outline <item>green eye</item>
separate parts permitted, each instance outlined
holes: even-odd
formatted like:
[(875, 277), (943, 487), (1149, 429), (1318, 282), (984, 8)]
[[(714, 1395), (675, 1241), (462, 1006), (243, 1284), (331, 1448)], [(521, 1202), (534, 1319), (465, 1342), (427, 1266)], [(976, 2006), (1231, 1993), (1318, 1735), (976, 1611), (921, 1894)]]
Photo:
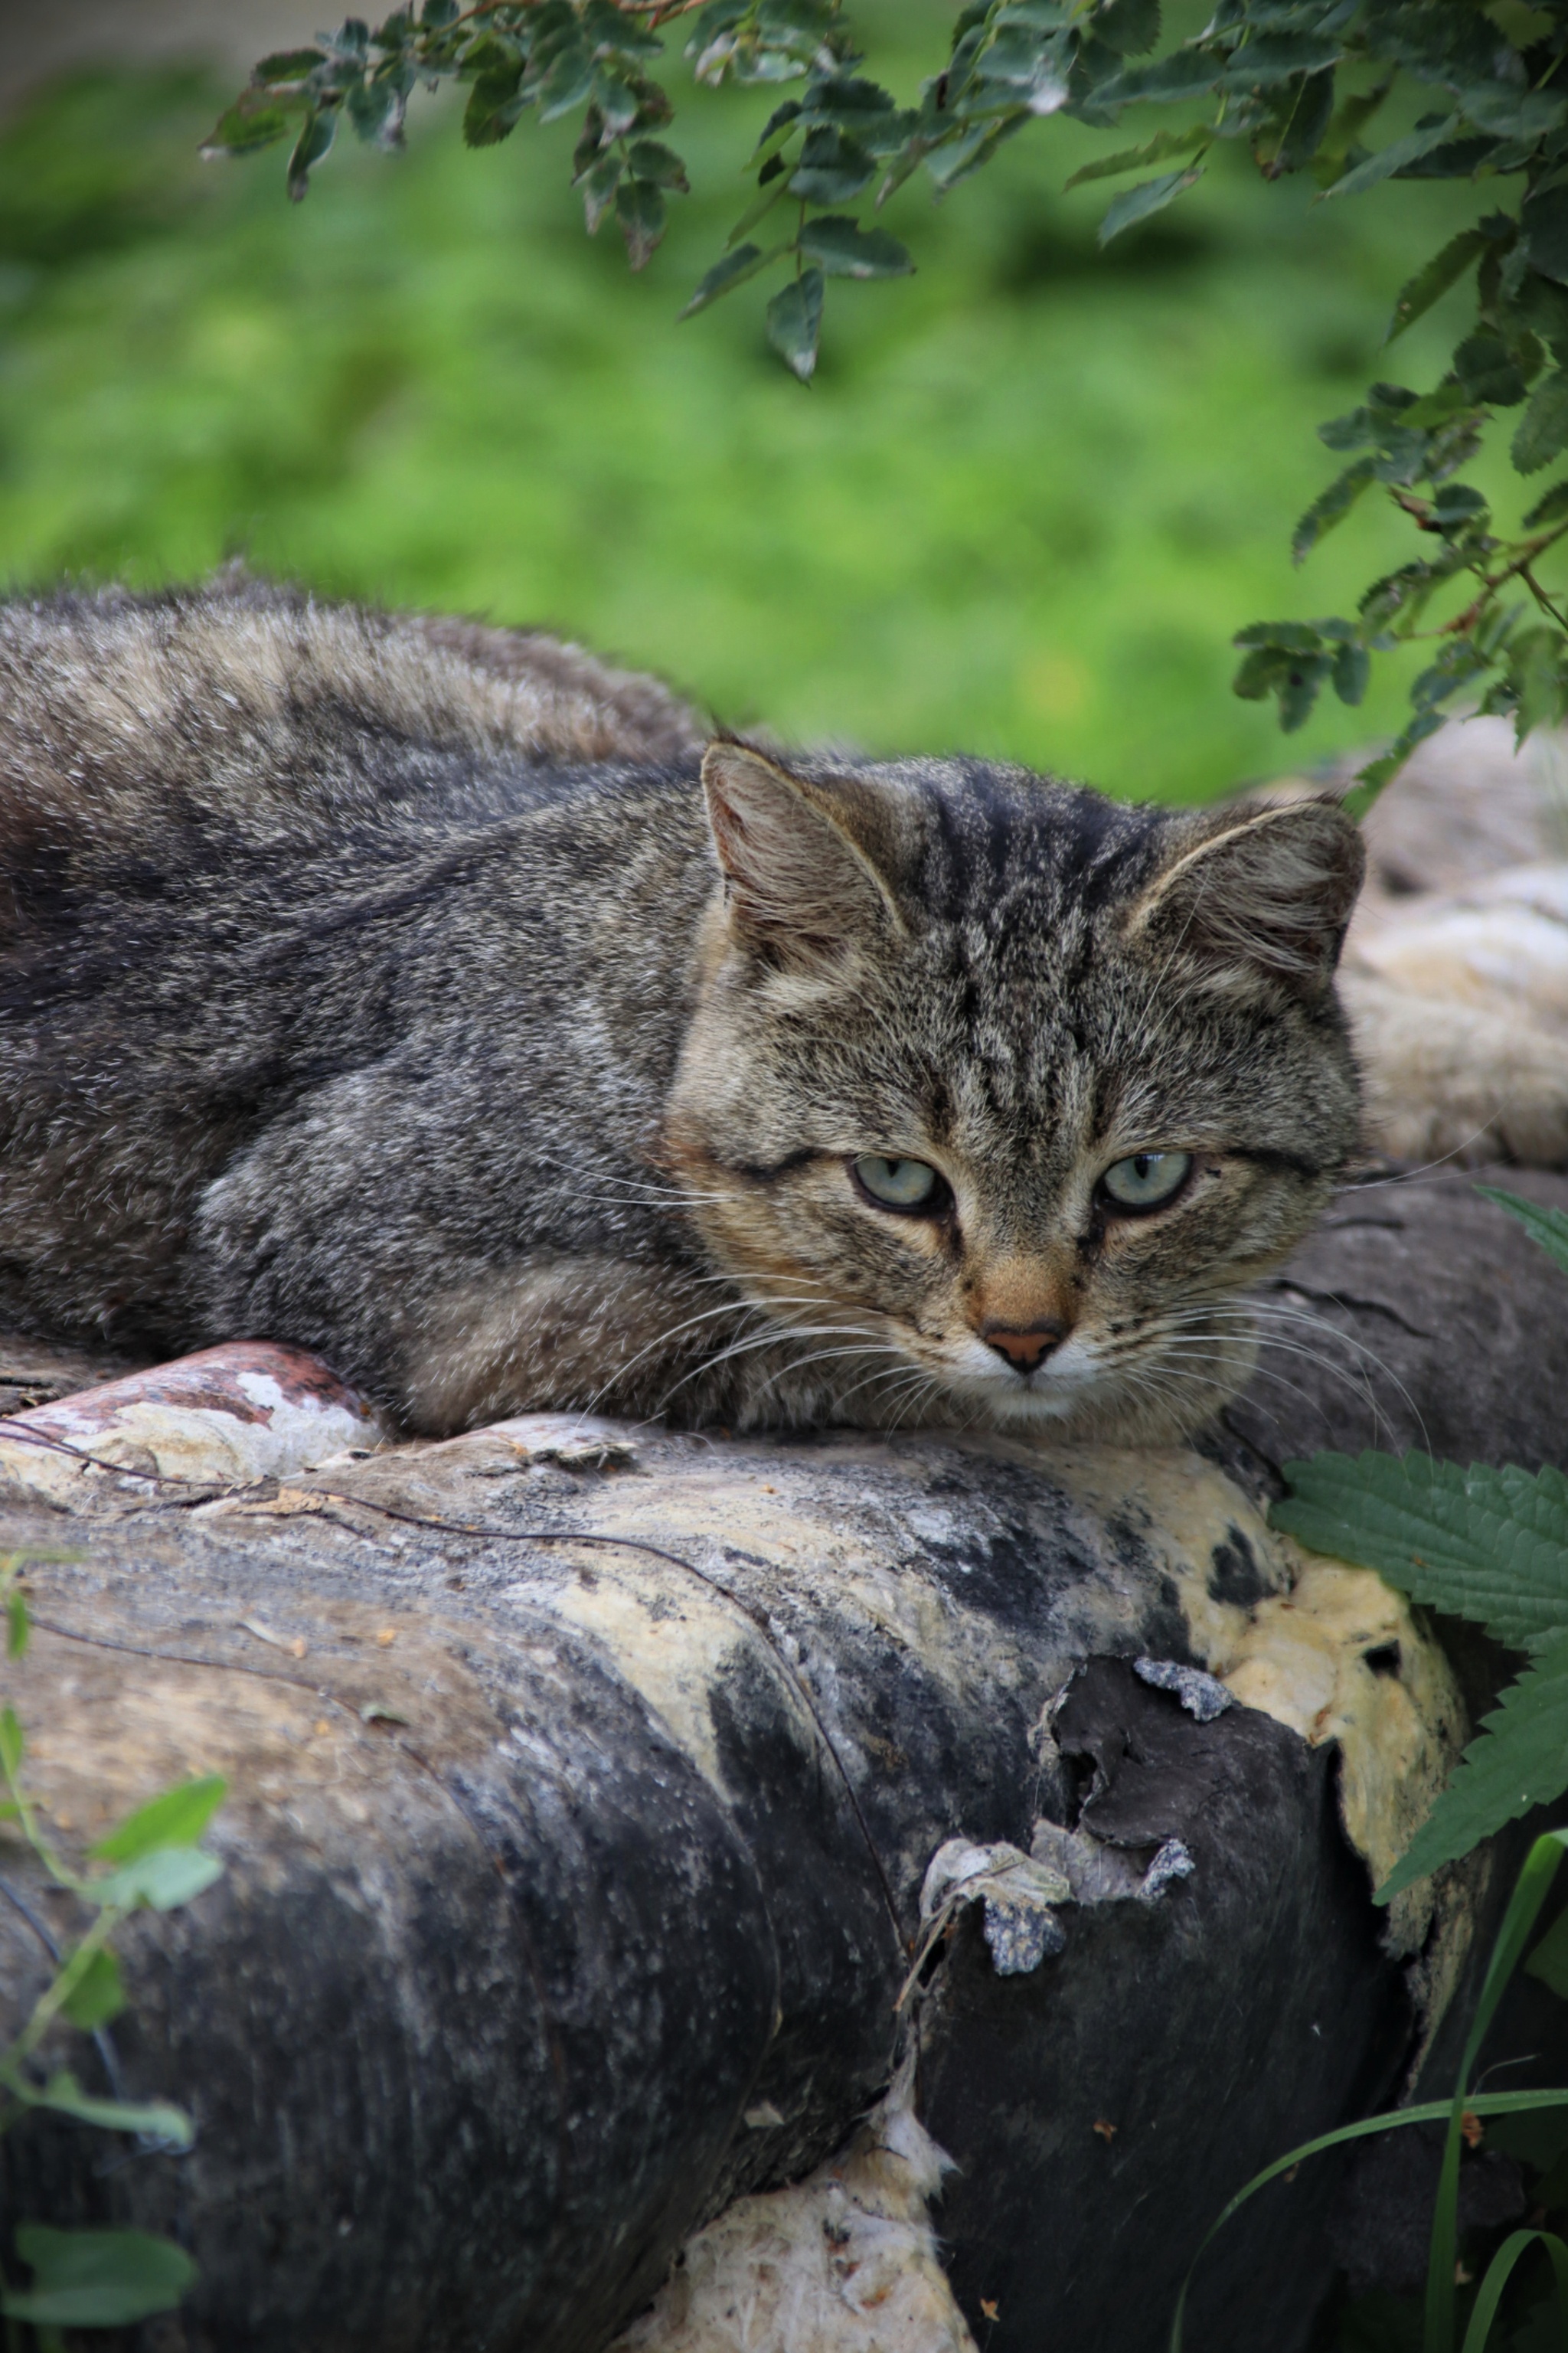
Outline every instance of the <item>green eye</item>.
[(907, 1212), (931, 1211), (947, 1190), (943, 1181), (930, 1165), (916, 1159), (862, 1155), (851, 1164), (854, 1176), (861, 1191), (880, 1208)]
[(1184, 1184), (1192, 1166), (1192, 1155), (1183, 1152), (1142, 1152), (1117, 1163), (1106, 1171), (1100, 1182), (1103, 1192), (1115, 1206), (1132, 1210), (1153, 1208), (1170, 1200)]

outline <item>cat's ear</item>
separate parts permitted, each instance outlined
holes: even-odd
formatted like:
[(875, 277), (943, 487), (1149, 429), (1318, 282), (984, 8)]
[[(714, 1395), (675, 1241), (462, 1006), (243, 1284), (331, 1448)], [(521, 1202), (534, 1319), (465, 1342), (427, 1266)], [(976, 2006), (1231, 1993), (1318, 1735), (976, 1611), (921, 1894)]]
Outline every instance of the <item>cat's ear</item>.
[(1321, 1000), (1330, 987), (1366, 863), (1360, 829), (1335, 801), (1319, 798), (1271, 806), (1248, 805), (1210, 818), (1198, 839), (1178, 834), (1172, 861), (1156, 876), (1130, 914), (1126, 934), (1199, 973), (1205, 985), (1219, 993), (1244, 997), (1282, 989), (1310, 1003)]
[(735, 741), (711, 744), (703, 759), (702, 780), (716, 852), (725, 880), (731, 928), (747, 945), (773, 961), (796, 966), (843, 967), (858, 943), (902, 932), (905, 926), (882, 869), (894, 851), (892, 813), (884, 796), (853, 779), (806, 780), (766, 755)]

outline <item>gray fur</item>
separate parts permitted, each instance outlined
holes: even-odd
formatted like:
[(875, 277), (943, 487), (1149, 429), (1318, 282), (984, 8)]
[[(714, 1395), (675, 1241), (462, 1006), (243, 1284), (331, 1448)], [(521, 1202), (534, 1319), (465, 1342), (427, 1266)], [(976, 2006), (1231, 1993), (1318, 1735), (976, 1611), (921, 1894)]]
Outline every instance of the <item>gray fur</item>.
[[(1251, 1344), (1237, 1295), (1292, 1247), (1327, 1198), (1355, 1140), (1356, 1082), (1331, 975), (1362, 868), (1355, 828), (1327, 803), (1186, 815), (1133, 807), (975, 760), (780, 763), (702, 733), (665, 691), (542, 638), (332, 607), (245, 582), (178, 596), (66, 597), (0, 610), (0, 1316), (172, 1352), (240, 1335), (314, 1347), (413, 1428), (438, 1430), (546, 1406), (756, 1423), (984, 1419), (1069, 1435), (1158, 1438), (1194, 1426), (1244, 1377)], [(868, 1151), (931, 1159), (952, 1186), (945, 1219), (892, 1218), (857, 1192), (847, 1164)], [(1111, 1159), (1157, 1146), (1193, 1153), (1194, 1178), (1171, 1208), (1136, 1219), (1110, 1213), (1097, 1181)], [(1032, 1376), (1012, 1369), (978, 1334), (1047, 1320), (1066, 1337)]]

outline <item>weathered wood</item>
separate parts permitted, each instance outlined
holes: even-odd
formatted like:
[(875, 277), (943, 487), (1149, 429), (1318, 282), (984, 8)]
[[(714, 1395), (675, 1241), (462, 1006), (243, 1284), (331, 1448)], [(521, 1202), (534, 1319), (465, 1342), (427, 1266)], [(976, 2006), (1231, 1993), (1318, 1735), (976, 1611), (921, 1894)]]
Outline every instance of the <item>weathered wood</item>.
[[(32, 1571), (36, 1651), (6, 1684), (33, 1733), (33, 1775), (67, 1847), (182, 1771), (225, 1770), (234, 1788), (215, 1837), (229, 1873), (185, 1914), (140, 1917), (126, 1936), (132, 2007), (112, 2031), (126, 2088), (183, 2097), (199, 2119), (196, 2150), (100, 2173), (96, 2137), (32, 2125), (4, 2145), (5, 2213), (119, 2217), (181, 2237), (203, 2277), (167, 2348), (595, 2353), (655, 2290), (681, 2240), (735, 2197), (795, 2179), (832, 2153), (888, 2081), (910, 2013), (921, 2050), (916, 2107), (961, 2167), (934, 2212), (964, 2311), (998, 2306), (990, 2352), (1153, 2353), (1185, 2261), (1223, 2197), (1282, 2143), (1372, 2103), (1392, 2084), (1464, 1957), (1469, 1893), (1402, 1907), (1388, 1951), (1367, 1893), (1426, 1802), (1462, 1729), (1449, 1671), (1395, 1598), (1358, 1572), (1302, 1561), (1216, 1466), (1191, 1455), (1041, 1454), (981, 1437), (731, 1442), (540, 1419), (223, 1491), (89, 1471), (70, 1510), (8, 1450), (5, 1539), (82, 1551)], [(1077, 1876), (1056, 1954), (998, 1975), (980, 1905), (963, 1911), (900, 2014), (927, 1866), (951, 1839), (1007, 1842)], [(1195, 2325), (1211, 2348), (1296, 2344), (1329, 2263), (1315, 2232), (1327, 2178), (1239, 2222), (1207, 2284)], [(1389, 1297), (1415, 1331), (1400, 1377), (1437, 1388), (1445, 1327), (1479, 1335), (1507, 1274), (1515, 1364), (1562, 1344), (1553, 1278), (1489, 1208), (1440, 1269), (1442, 1316), (1428, 1311), (1414, 1246)], [(1502, 1379), (1468, 1383), (1442, 1442), (1479, 1457), (1550, 1450), (1552, 1410)], [(1205, 1724), (1130, 1671), (1139, 1656), (1208, 1668), (1242, 1701)], [(44, 1949), (23, 1914), (0, 1901), (0, 2021), (43, 1982)], [(1310, 1289), (1332, 1291), (1374, 1232), (1352, 1221), (1311, 1245)], [(1257, 1479), (1318, 1434), (1242, 1424), (1232, 1459)], [(59, 1936), (68, 1910), (8, 1859), (5, 1881)], [(1196, 1867), (1143, 1897), (1145, 1866), (1173, 1838)]]

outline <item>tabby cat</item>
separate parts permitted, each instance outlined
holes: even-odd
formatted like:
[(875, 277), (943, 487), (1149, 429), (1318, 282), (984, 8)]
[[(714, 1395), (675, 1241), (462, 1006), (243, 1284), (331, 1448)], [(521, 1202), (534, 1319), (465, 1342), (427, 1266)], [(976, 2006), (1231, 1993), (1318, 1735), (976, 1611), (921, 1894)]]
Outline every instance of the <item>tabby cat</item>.
[(1357, 828), (1326, 798), (1188, 813), (1132, 806), (976, 759), (790, 759), (702, 731), (666, 691), (542, 638), (327, 605), (249, 581), (185, 594), (61, 596), (0, 610), (0, 1317), (38, 1331), (95, 1334), (165, 1355), (242, 1335), (316, 1349), (412, 1430), (445, 1432), (526, 1409), (586, 1409), (731, 1425), (981, 1423), (1074, 1437), (1166, 1439), (1197, 1425), (1246, 1378), (1252, 1343), (1241, 1294), (1300, 1240), (1340, 1178), (1357, 1139), (1358, 1082), (1333, 973), (1363, 863)]

